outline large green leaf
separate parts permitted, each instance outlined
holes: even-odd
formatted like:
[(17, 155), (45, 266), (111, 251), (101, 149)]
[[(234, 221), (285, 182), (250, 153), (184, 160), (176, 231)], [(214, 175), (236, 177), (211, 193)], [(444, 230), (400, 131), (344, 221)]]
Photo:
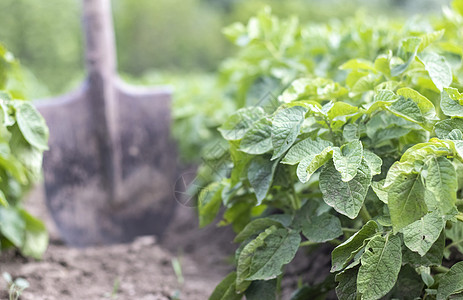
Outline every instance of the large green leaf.
[(463, 117), (463, 95), (460, 94), (457, 89), (453, 88), (444, 88), (441, 94), (441, 101), (440, 103), (442, 111), (445, 115), (452, 117)]
[(279, 160), (271, 161), (264, 157), (258, 156), (253, 158), (248, 168), (247, 176), (252, 188), (254, 189), (254, 192), (258, 201), (259, 206), (265, 198), (272, 183), (275, 169), (279, 162)]
[(422, 256), (416, 252), (411, 251), (406, 247), (403, 248), (403, 263), (407, 263), (414, 267), (418, 267), (423, 266), (427, 267), (432, 266), (439, 266), (442, 262), (445, 244), (445, 235), (443, 231), (435, 243), (431, 245), (431, 247), (424, 256)]
[(452, 71), (449, 65), (444, 57), (432, 52), (430, 52), (419, 56), (419, 58), (424, 65), (424, 66), (436, 88), (442, 92), (443, 88), (449, 87), (452, 82)]
[(318, 138), (314, 140), (311, 138), (307, 138), (307, 139), (300, 141), (290, 148), (288, 152), (283, 159), (281, 163), (293, 165), (299, 163), (304, 159), (310, 156), (312, 157), (320, 153), (325, 149), (333, 145), (331, 142)]
[(319, 243), (329, 241), (334, 239), (342, 235), (342, 231), (340, 219), (335, 216), (329, 213), (324, 213), (320, 215), (306, 216), (305, 221), (302, 226), (302, 232), (305, 237), (310, 241)]
[(439, 204), (442, 214), (448, 213), (455, 209), (456, 193), (458, 189), (457, 174), (454, 165), (447, 158), (432, 156), (427, 163), (428, 168), (426, 178), (426, 188), (432, 192)]
[(314, 173), (327, 162), (331, 159), (335, 148), (329, 146), (319, 153), (313, 155), (309, 155), (302, 160), (299, 164), (297, 168), (297, 175), (300, 181), (303, 183), (307, 182)]
[(391, 185), (388, 192), (388, 205), (394, 232), (398, 232), (408, 225), (418, 220), (427, 213), (427, 207), (424, 199), (425, 193), (425, 188), (420, 175), (416, 173), (400, 173)]
[(15, 247), (21, 248), (24, 244), (24, 238), (26, 226), (25, 220), (22, 217), (19, 211), (15, 208), (10, 206), (9, 208), (0, 207), (0, 233), (12, 243)]
[(378, 230), (378, 226), (376, 222), (372, 220), (370, 220), (357, 232), (344, 242), (335, 248), (331, 253), (332, 257), (332, 263), (331, 272), (341, 271), (365, 245), (365, 241), (375, 235), (377, 230)]
[(49, 239), (47, 230), (44, 223), (38, 219), (32, 216), (24, 210), (20, 210), (21, 217), (22, 217), (25, 223), (25, 231), (24, 242), (21, 248), (21, 252), (25, 255), (38, 259), (40, 259), (47, 248)]
[(358, 168), (359, 168), (362, 161), (363, 153), (363, 145), (359, 140), (355, 140), (346, 144), (341, 147), (339, 151), (334, 151), (333, 156), (333, 161), (335, 167), (341, 174), (342, 181), (347, 182), (353, 179), (357, 173)]
[(402, 267), (398, 276), (397, 283), (393, 290), (391, 299), (412, 300), (420, 299), (420, 298), (424, 284), (422, 279), (415, 269), (408, 265)]
[(365, 160), (362, 160), (362, 162), (355, 177), (351, 180), (347, 182), (343, 181), (340, 173), (336, 169), (332, 162), (326, 164), (322, 170), (320, 177), (320, 189), (322, 192), (324, 201), (340, 213), (354, 219), (359, 213), (365, 199), (372, 178), (370, 170)]
[(241, 294), (237, 294), (236, 291), (235, 287), (236, 275), (237, 277), (236, 272), (232, 272), (229, 274), (218, 284), (209, 298), (209, 300), (238, 300), (242, 299), (243, 295)]
[(244, 247), (239, 256), (237, 268), (237, 275), (236, 284), (238, 292), (243, 292), (249, 285), (249, 281), (258, 280), (266, 280), (275, 278), (282, 273), (282, 266), (290, 262), (294, 257), (299, 246), (301, 238), (297, 232), (271, 226)]
[(438, 138), (442, 139), (446, 139), (448, 137), (449, 133), (453, 131), (454, 129), (458, 129), (463, 132), (463, 119), (459, 118), (455, 118), (451, 119), (447, 119), (436, 123), (434, 129), (436, 134)]
[(373, 152), (368, 150), (364, 150), (363, 152), (363, 156), (370, 169), (372, 175), (376, 175), (381, 173), (381, 167), (383, 162), (381, 158)]
[(401, 268), (402, 260), (402, 250), (400, 237), (396, 235), (386, 235), (385, 237), (378, 235), (369, 240), (364, 253), (361, 258), (361, 265), (359, 269), (357, 280), (357, 291), (362, 295), (362, 299), (379, 299), (388, 293), (394, 286)]
[(245, 134), (240, 144), (239, 150), (246, 153), (251, 154), (263, 154), (270, 151), (272, 148), (272, 139), (271, 135), (272, 131), (272, 123), (265, 117), (254, 123), (252, 128)]
[(272, 279), (274, 280), (269, 280), (265, 281), (261, 280), (257, 281), (253, 281), (245, 293), (246, 297), (246, 300), (277, 300), (277, 279)]
[(306, 108), (298, 106), (294, 106), (289, 108), (278, 111), (274, 117), (272, 124), (272, 145), (274, 150), (272, 160), (278, 158), (284, 154), (293, 144), (296, 140), (300, 130), (302, 124), (304, 120), (305, 113), (308, 112)]
[(220, 208), (221, 202), (222, 204), (222, 199), (221, 194), (224, 186), (221, 183), (216, 182), (209, 184), (206, 188), (202, 189), (199, 195), (198, 200), (199, 225), (201, 227), (205, 226), (212, 222), (215, 218)]
[(396, 115), (405, 119), (412, 122), (419, 124), (424, 123), (425, 119), (418, 105), (412, 99), (401, 96), (387, 109)]
[(249, 108), (243, 108), (239, 110), (229, 117), (225, 122), (219, 129), (223, 137), (227, 140), (239, 140), (243, 138), (254, 122), (262, 118), (265, 114), (263, 109), (259, 107), (251, 107)]
[(273, 219), (269, 218), (259, 218), (254, 220), (247, 224), (245, 228), (235, 237), (234, 242), (240, 243), (253, 236), (259, 234), (266, 229), (272, 226), (278, 227), (282, 227), (281, 223)]
[(407, 247), (411, 250), (418, 253), (422, 256), (424, 256), (439, 237), (441, 233), (445, 223), (443, 219), (438, 212), (433, 212), (427, 214), (422, 218), (403, 228), (404, 242)]
[(355, 266), (357, 267), (347, 269), (340, 273), (336, 275), (335, 280), (338, 284), (336, 287), (336, 294), (339, 300), (358, 300), (357, 289), (357, 278), (359, 266)]
[(463, 292), (463, 261), (460, 261), (452, 266), (448, 272), (440, 279), (436, 300), (446, 300), (451, 295)]
[(422, 115), (427, 119), (430, 120), (436, 119), (436, 111), (433, 103), (428, 99), (424, 96), (422, 95), (418, 92), (410, 88), (402, 88), (397, 91), (397, 95), (402, 96), (405, 98), (409, 98), (410, 99), (414, 102), (416, 103), (420, 110)]
[(16, 113), (16, 117), (17, 123), (24, 137), (28, 143), (37, 148), (41, 150), (48, 150), (48, 140), (49, 132), (44, 119), (43, 118), (34, 107), (33, 105), (27, 102), (20, 101), (19, 104), (15, 105)]

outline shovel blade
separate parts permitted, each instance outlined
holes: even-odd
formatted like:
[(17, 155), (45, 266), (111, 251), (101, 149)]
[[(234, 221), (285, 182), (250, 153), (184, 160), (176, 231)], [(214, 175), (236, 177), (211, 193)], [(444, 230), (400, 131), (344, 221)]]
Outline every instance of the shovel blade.
[(121, 151), (122, 185), (122, 197), (116, 201), (112, 198), (107, 186), (107, 172), (103, 172), (103, 162), (106, 154), (95, 132), (100, 121), (93, 119), (91, 98), (87, 96), (88, 88), (85, 84), (72, 94), (38, 105), (39, 110), (45, 118), (50, 130), (50, 150), (44, 154), (44, 177), (47, 206), (56, 224), (62, 239), (71, 246), (82, 247), (93, 245), (128, 242), (141, 235), (162, 235), (173, 214), (176, 205), (171, 187), (177, 172), (177, 157), (176, 148), (170, 137), (170, 92), (161, 90), (145, 90), (135, 89), (118, 82), (117, 90), (119, 133)]

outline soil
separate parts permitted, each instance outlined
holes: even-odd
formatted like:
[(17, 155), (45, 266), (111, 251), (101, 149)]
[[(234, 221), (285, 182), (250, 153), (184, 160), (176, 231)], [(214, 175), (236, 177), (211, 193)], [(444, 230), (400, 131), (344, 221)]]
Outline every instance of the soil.
[[(22, 293), (20, 300), (91, 299), (176, 299), (203, 300), (208, 298), (215, 286), (232, 269), (227, 260), (236, 248), (231, 242), (233, 239), (231, 229), (212, 226), (199, 230), (195, 215), (195, 208), (178, 205), (175, 216), (166, 232), (161, 239), (151, 236), (138, 237), (132, 243), (92, 247), (83, 249), (71, 248), (63, 245), (55, 227), (45, 208), (43, 201), (43, 192), (39, 189), (32, 194), (33, 201), (28, 202), (29, 210), (35, 215), (45, 220), (50, 232), (50, 245), (42, 260), (38, 261), (24, 258), (14, 251), (3, 253), (0, 259), (0, 272), (9, 272), (14, 279), (20, 277), (27, 280), (31, 286)], [(6, 282), (0, 278), (0, 299), (8, 299)], [(176, 274), (173, 267), (173, 260), (179, 260), (181, 268), (181, 275)]]
[[(132, 243), (91, 247), (83, 249), (71, 248), (64, 245), (46, 209), (42, 189), (36, 189), (30, 196), (30, 201), (26, 202), (30, 212), (45, 221), (50, 234), (50, 245), (42, 260), (27, 259), (12, 251), (0, 255), (0, 273), (7, 272), (14, 278), (20, 277), (26, 279), (30, 285), (21, 296), (21, 300), (114, 299), (136, 299), (206, 300), (215, 287), (227, 273), (233, 269), (230, 262), (236, 247), (232, 242), (234, 235), (230, 227), (218, 227), (211, 225), (199, 230), (195, 209), (178, 203), (174, 217), (162, 238), (147, 236), (137, 238)], [(285, 279), (283, 283), (283, 299), (288, 299), (300, 280), (310, 284), (320, 283), (330, 271), (330, 249), (321, 247), (317, 249), (306, 249), (310, 254), (300, 251), (294, 260), (285, 269)], [(8, 299), (6, 282), (0, 278), (0, 299)], [(175, 273), (173, 266), (175, 260), (180, 261), (181, 275)], [(327, 299), (336, 299), (332, 292)]]

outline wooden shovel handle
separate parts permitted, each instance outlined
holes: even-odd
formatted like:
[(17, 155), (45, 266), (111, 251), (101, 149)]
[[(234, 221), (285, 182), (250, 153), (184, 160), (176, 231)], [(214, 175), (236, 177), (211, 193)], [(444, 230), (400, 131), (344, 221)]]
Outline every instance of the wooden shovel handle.
[(110, 195), (111, 202), (115, 205), (122, 199), (122, 175), (121, 162), (122, 158), (119, 132), (117, 99), (116, 90), (116, 59), (115, 42), (110, 0), (83, 0), (83, 21), (86, 40), (86, 60), (88, 76), (87, 77), (88, 88), (86, 97), (89, 101), (92, 118), (94, 134), (98, 141), (99, 149), (104, 181), (103, 183), (107, 188)]
[(86, 42), (86, 49), (85, 53), (86, 57), (86, 66), (89, 74), (96, 73), (104, 76), (104, 78), (111, 77), (116, 74), (116, 56), (114, 30), (112, 17), (110, 0), (83, 0), (83, 20)]

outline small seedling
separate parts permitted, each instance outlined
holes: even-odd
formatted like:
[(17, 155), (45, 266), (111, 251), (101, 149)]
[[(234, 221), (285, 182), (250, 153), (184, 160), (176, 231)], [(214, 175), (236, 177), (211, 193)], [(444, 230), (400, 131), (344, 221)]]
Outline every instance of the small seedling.
[(30, 286), (29, 282), (26, 280), (22, 278), (16, 278), (14, 281), (10, 274), (6, 272), (5, 271), (2, 275), (4, 279), (7, 283), (9, 290), (9, 300), (18, 300), (23, 291)]

